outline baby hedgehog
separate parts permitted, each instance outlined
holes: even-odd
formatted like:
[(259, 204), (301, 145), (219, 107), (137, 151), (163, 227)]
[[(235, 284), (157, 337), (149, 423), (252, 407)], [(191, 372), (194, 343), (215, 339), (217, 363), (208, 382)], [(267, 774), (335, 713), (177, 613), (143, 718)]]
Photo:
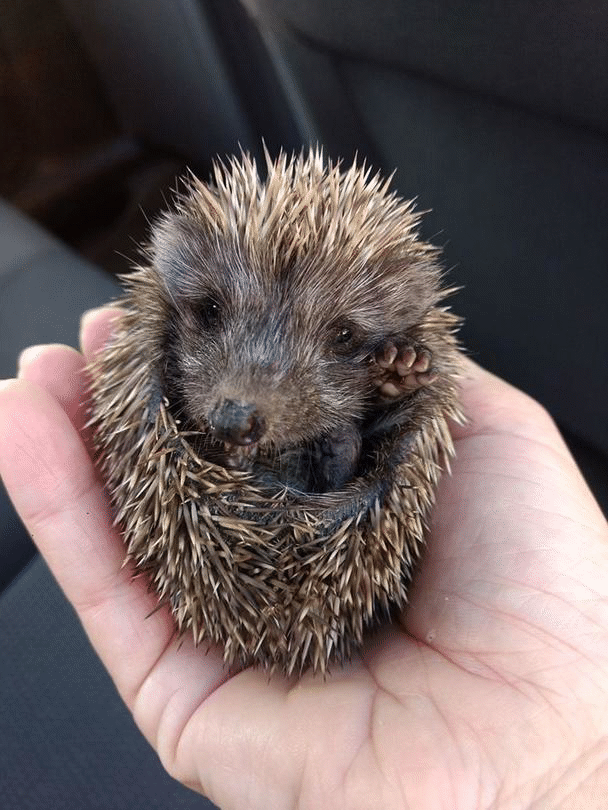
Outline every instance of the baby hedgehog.
[(440, 304), (450, 290), (442, 290), (438, 250), (418, 238), (419, 215), (378, 176), (355, 163), (347, 171), (312, 149), (307, 155), (269, 159), (265, 181), (248, 155), (215, 166), (211, 186), (189, 177), (186, 194), (154, 226), (146, 263), (126, 278), (127, 292), (116, 337), (93, 364), (93, 425), (101, 465), (125, 539), (129, 558), (146, 574), (160, 598), (171, 605), (179, 632), (191, 629), (196, 640), (222, 644), (228, 666), (258, 664), (290, 674), (311, 668), (322, 672), (360, 647), (365, 629), (405, 605), (407, 585), (424, 535), (424, 523), (440, 471), (453, 451), (446, 419), (460, 419), (457, 397), (459, 355), (455, 334), (459, 320)]

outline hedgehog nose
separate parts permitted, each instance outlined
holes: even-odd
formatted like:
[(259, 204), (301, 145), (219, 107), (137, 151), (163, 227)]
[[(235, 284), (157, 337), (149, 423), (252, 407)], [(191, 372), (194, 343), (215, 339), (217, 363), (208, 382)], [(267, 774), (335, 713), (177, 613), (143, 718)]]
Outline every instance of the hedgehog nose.
[(257, 410), (255, 405), (238, 403), (232, 400), (224, 400), (213, 409), (209, 417), (209, 425), (218, 439), (237, 445), (244, 446), (250, 445), (258, 441), (265, 431), (265, 421), (263, 417)]

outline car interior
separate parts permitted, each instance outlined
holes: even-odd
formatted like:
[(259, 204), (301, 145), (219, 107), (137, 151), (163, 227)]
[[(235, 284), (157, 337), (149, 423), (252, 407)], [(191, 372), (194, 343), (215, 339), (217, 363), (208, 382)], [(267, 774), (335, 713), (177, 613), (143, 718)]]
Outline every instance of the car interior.
[[(552, 413), (604, 511), (608, 512), (608, 36), (608, 5), (585, 0), (522, 2), (442, 0), (11, 0), (0, 9), (0, 377), (13, 377), (18, 353), (28, 345), (51, 342), (76, 345), (80, 314), (121, 295), (117, 277), (136, 262), (151, 221), (166, 205), (187, 169), (207, 180), (214, 160), (246, 149), (263, 165), (264, 146), (273, 155), (321, 144), (328, 158), (365, 161), (393, 179), (393, 188), (423, 209), (422, 236), (443, 248), (449, 283), (460, 288), (450, 305), (464, 320), (460, 338), (470, 357), (539, 400)], [(0, 806), (4, 808), (212, 808), (211, 803), (170, 779), (137, 729), (2, 488), (0, 492), (0, 689)]]

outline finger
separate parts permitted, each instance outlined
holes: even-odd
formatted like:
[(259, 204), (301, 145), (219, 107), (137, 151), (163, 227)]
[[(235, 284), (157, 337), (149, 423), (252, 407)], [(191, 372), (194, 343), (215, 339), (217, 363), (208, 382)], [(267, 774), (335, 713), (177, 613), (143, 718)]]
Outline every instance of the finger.
[[(553, 418), (543, 405), (524, 392), (484, 369), (469, 359), (465, 357), (461, 393), (461, 401), (466, 420), (464, 424), (450, 424), (450, 430), (455, 441), (457, 457), (473, 447), (472, 440), (489, 441), (503, 439), (511, 446), (516, 440), (530, 447), (541, 441), (547, 450), (558, 457), (563, 468), (572, 478), (575, 490), (586, 500), (593, 501), (592, 508), (596, 515), (600, 515), (599, 507)], [(500, 458), (495, 459), (500, 466)]]
[(18, 372), (19, 378), (36, 384), (46, 389), (60, 404), (76, 429), (83, 432), (87, 419), (87, 401), (85, 363), (83, 356), (73, 348), (58, 344), (32, 346), (24, 350), (18, 358)]
[(463, 372), (460, 388), (460, 398), (466, 421), (462, 424), (451, 424), (451, 432), (456, 441), (461, 439), (483, 434), (495, 435), (506, 434), (534, 438), (539, 430), (550, 435), (552, 440), (561, 448), (566, 449), (560, 434), (551, 417), (543, 406), (531, 397), (480, 366), (469, 358), (463, 358)]
[(95, 354), (103, 348), (110, 338), (117, 320), (124, 312), (118, 307), (105, 306), (87, 311), (82, 317), (80, 331), (80, 345), (87, 362), (91, 361)]
[(24, 381), (16, 381), (0, 392), (0, 473), (21, 517), (64, 591), (78, 612), (96, 648), (110, 671), (123, 695), (130, 694), (167, 643), (172, 630), (165, 611), (146, 617), (156, 606), (156, 600), (149, 595), (143, 582), (132, 582), (129, 570), (123, 567), (123, 546), (112, 525), (110, 512), (86, 450), (63, 410), (47, 391)]

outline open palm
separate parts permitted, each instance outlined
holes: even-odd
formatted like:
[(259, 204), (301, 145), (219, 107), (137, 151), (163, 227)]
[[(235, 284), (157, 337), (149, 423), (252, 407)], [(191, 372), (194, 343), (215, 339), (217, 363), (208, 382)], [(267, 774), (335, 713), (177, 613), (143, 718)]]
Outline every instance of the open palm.
[(94, 313), (83, 325), (82, 354), (63, 346), (38, 347), (23, 359), (21, 379), (6, 386), (0, 396), (0, 473), (25, 523), (79, 615), (90, 638), (141, 729), (173, 776), (229, 810), (292, 808), (363, 810), (401, 808), (463, 810), (478, 808), (562, 808), (599, 771), (608, 754), (608, 580), (608, 527), (550, 418), (533, 400), (469, 362), (462, 391), (468, 426), (454, 428), (457, 456), (452, 475), (441, 481), (426, 554), (401, 623), (371, 637), (360, 658), (323, 679), (310, 676), (290, 681), (250, 669), (228, 677), (218, 650), (205, 651), (175, 640), (168, 612), (153, 612), (155, 601), (140, 578), (132, 582), (103, 491), (87, 453), (82, 404), (86, 389), (85, 360), (106, 340), (113, 312), (108, 309)]

